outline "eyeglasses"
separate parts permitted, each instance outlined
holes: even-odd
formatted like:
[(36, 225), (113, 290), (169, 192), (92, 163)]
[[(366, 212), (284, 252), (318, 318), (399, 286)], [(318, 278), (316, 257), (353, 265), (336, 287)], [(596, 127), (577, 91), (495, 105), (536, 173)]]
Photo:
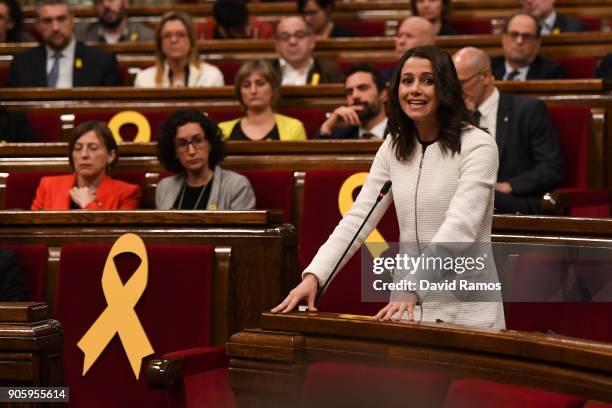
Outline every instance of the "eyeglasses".
[(289, 42), (292, 37), (296, 39), (297, 40), (302, 40), (310, 36), (311, 35), (309, 32), (305, 31), (296, 31), (298, 32), (292, 34), (288, 33), (280, 33), (278, 37), (279, 40), (283, 42)]
[(168, 41), (175, 37), (179, 40), (182, 40), (188, 38), (188, 33), (183, 31), (179, 31), (175, 32), (165, 32), (161, 34), (161, 39), (164, 41)]
[(539, 37), (535, 34), (531, 33), (522, 33), (514, 31), (509, 31), (511, 32), (506, 32), (503, 34), (507, 35), (512, 38), (512, 40), (516, 41), (519, 37), (522, 37), (523, 41), (528, 42), (534, 41)]
[(459, 79), (460, 83), (463, 85), (465, 84), (474, 78), (478, 76), (483, 74), (486, 71), (487, 67), (483, 67), (481, 68), (473, 74), (468, 77), (463, 79)]
[(178, 139), (175, 140), (175, 146), (177, 151), (181, 152), (185, 152), (189, 150), (189, 146), (192, 145), (196, 150), (203, 149), (207, 141), (204, 136), (196, 136), (191, 139), (192, 140)]

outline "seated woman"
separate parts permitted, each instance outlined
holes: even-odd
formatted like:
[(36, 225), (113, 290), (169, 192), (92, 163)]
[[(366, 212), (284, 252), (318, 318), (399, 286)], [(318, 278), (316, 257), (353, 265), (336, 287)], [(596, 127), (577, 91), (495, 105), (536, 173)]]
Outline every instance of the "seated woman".
[(61, 210), (76, 209), (109, 210), (138, 208), (141, 196), (141, 191), (139, 186), (112, 179), (109, 175), (110, 171), (116, 164), (119, 158), (117, 144), (106, 124), (102, 122), (90, 121), (82, 123), (75, 128), (68, 145), (68, 154), (70, 165), (74, 173), (67, 175), (42, 177), (31, 210)]
[(334, 7), (335, 0), (297, 0), (298, 11), (302, 16), (315, 35), (317, 39), (322, 39), (348, 37), (355, 37), (355, 33), (334, 23), (332, 19), (332, 14)]
[(216, 124), (201, 112), (195, 109), (181, 109), (172, 114), (162, 126), (158, 144), (158, 159), (166, 169), (179, 174), (162, 179), (159, 183), (156, 192), (156, 205), (157, 209), (210, 210), (246, 210), (255, 208), (255, 195), (247, 178), (232, 171), (222, 169), (218, 164), (226, 157), (220, 131)]
[(456, 35), (456, 32), (446, 21), (450, 14), (451, 8), (450, 0), (415, 0), (411, 2), (412, 14), (416, 16), (420, 16), (425, 18), (433, 24), (435, 28), (436, 35)]
[(192, 22), (188, 15), (182, 12), (169, 12), (162, 17), (155, 33), (156, 65), (138, 72), (134, 83), (135, 87), (201, 87), (224, 86), (224, 80), (221, 71), (213, 65), (200, 61), (195, 33)]
[(307, 139), (305, 130), (301, 121), (284, 115), (274, 113), (272, 106), (280, 98), (280, 89), (279, 82), (271, 66), (266, 62), (260, 59), (255, 59), (244, 63), (236, 74), (234, 87), (238, 99), (245, 113), (243, 117), (228, 121), (222, 122), (218, 125), (222, 131), (224, 139), (235, 140), (279, 140), (283, 141), (296, 140), (303, 140)]

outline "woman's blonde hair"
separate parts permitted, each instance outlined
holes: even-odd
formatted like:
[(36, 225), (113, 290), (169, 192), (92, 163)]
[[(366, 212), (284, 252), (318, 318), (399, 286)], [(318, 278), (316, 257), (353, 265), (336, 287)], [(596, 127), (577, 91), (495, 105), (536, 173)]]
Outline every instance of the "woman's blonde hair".
[(191, 48), (189, 58), (189, 64), (195, 66), (199, 66), (199, 54), (197, 44), (197, 39), (192, 21), (188, 14), (183, 12), (173, 11), (163, 15), (156, 29), (155, 36), (156, 64), (156, 70), (155, 81), (157, 86), (161, 86), (163, 80), (164, 66), (166, 59), (164, 52), (163, 54), (161, 32), (165, 24), (170, 21), (177, 20), (182, 22), (186, 29), (190, 40)]
[(241, 91), (242, 82), (249, 76), (254, 73), (260, 73), (264, 79), (265, 79), (270, 83), (272, 90), (272, 98), (271, 105), (274, 106), (280, 97), (280, 82), (271, 65), (263, 59), (255, 59), (244, 62), (236, 74), (234, 84), (235, 91), (237, 98), (243, 109), (247, 109), (242, 98)]

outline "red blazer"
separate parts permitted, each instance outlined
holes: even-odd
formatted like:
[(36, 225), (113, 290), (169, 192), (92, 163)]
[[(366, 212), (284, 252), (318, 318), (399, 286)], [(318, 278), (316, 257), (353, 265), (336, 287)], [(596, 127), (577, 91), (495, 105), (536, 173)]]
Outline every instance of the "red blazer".
[[(133, 209), (139, 208), (141, 194), (141, 190), (139, 186), (113, 179), (106, 175), (98, 187), (96, 194), (96, 198), (83, 209), (100, 210)], [(76, 177), (73, 173), (69, 175), (55, 176), (47, 176), (42, 178), (36, 192), (36, 196), (31, 207), (32, 210), (70, 210), (70, 190), (75, 184)]]

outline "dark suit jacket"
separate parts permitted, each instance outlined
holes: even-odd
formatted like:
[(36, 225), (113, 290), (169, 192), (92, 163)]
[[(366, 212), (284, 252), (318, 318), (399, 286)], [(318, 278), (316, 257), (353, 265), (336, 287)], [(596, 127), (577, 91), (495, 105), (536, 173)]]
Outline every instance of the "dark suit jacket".
[(553, 27), (554, 32), (556, 28), (561, 32), (576, 32), (587, 31), (589, 30), (588, 26), (584, 23), (569, 16), (557, 13)]
[[(315, 74), (318, 74), (318, 80), (317, 84), (328, 83), (343, 83), (344, 79), (344, 76), (339, 66), (335, 63), (315, 58), (313, 66), (308, 73), (306, 84), (313, 84), (313, 78)], [(273, 68), (278, 78), (280, 83), (282, 79), (280, 64), (279, 60), (275, 59), (272, 63)]]
[(333, 129), (331, 135), (328, 137), (321, 134), (319, 129), (313, 138), (320, 139), (359, 139), (359, 126), (350, 126), (348, 127), (341, 127)]
[(34, 142), (36, 141), (37, 137), (32, 128), (24, 112), (16, 111), (10, 111), (0, 107), (0, 140), (9, 143)]
[[(527, 80), (546, 79), (562, 79), (566, 76), (564, 67), (559, 63), (537, 56), (533, 62), (529, 67), (527, 74)], [(506, 73), (505, 66), (505, 58), (501, 56), (492, 59), (491, 62), (492, 71), (495, 78), (502, 81)]]
[(596, 78), (608, 79), (612, 79), (612, 53), (608, 53), (602, 61), (599, 66), (595, 71), (594, 76)]
[(28, 301), (29, 299), (27, 286), (20, 270), (15, 252), (10, 250), (0, 249), (0, 301), (4, 302), (13, 301)]
[(537, 207), (541, 195), (559, 186), (564, 181), (563, 165), (559, 140), (554, 128), (550, 117), (543, 102), (537, 99), (505, 93), (501, 93), (497, 113), (496, 136), (499, 152), (499, 159), (498, 182), (509, 182), (512, 188), (512, 194), (517, 196), (528, 197), (534, 209)]
[[(78, 41), (75, 48), (75, 65), (73, 69), (73, 87), (96, 86), (121, 86), (122, 82), (116, 59), (114, 55), (102, 49), (88, 46)], [(41, 45), (16, 55), (11, 64), (7, 83), (7, 87), (47, 87), (46, 58), (46, 48)], [(82, 67), (77, 67), (76, 60), (81, 59)]]

